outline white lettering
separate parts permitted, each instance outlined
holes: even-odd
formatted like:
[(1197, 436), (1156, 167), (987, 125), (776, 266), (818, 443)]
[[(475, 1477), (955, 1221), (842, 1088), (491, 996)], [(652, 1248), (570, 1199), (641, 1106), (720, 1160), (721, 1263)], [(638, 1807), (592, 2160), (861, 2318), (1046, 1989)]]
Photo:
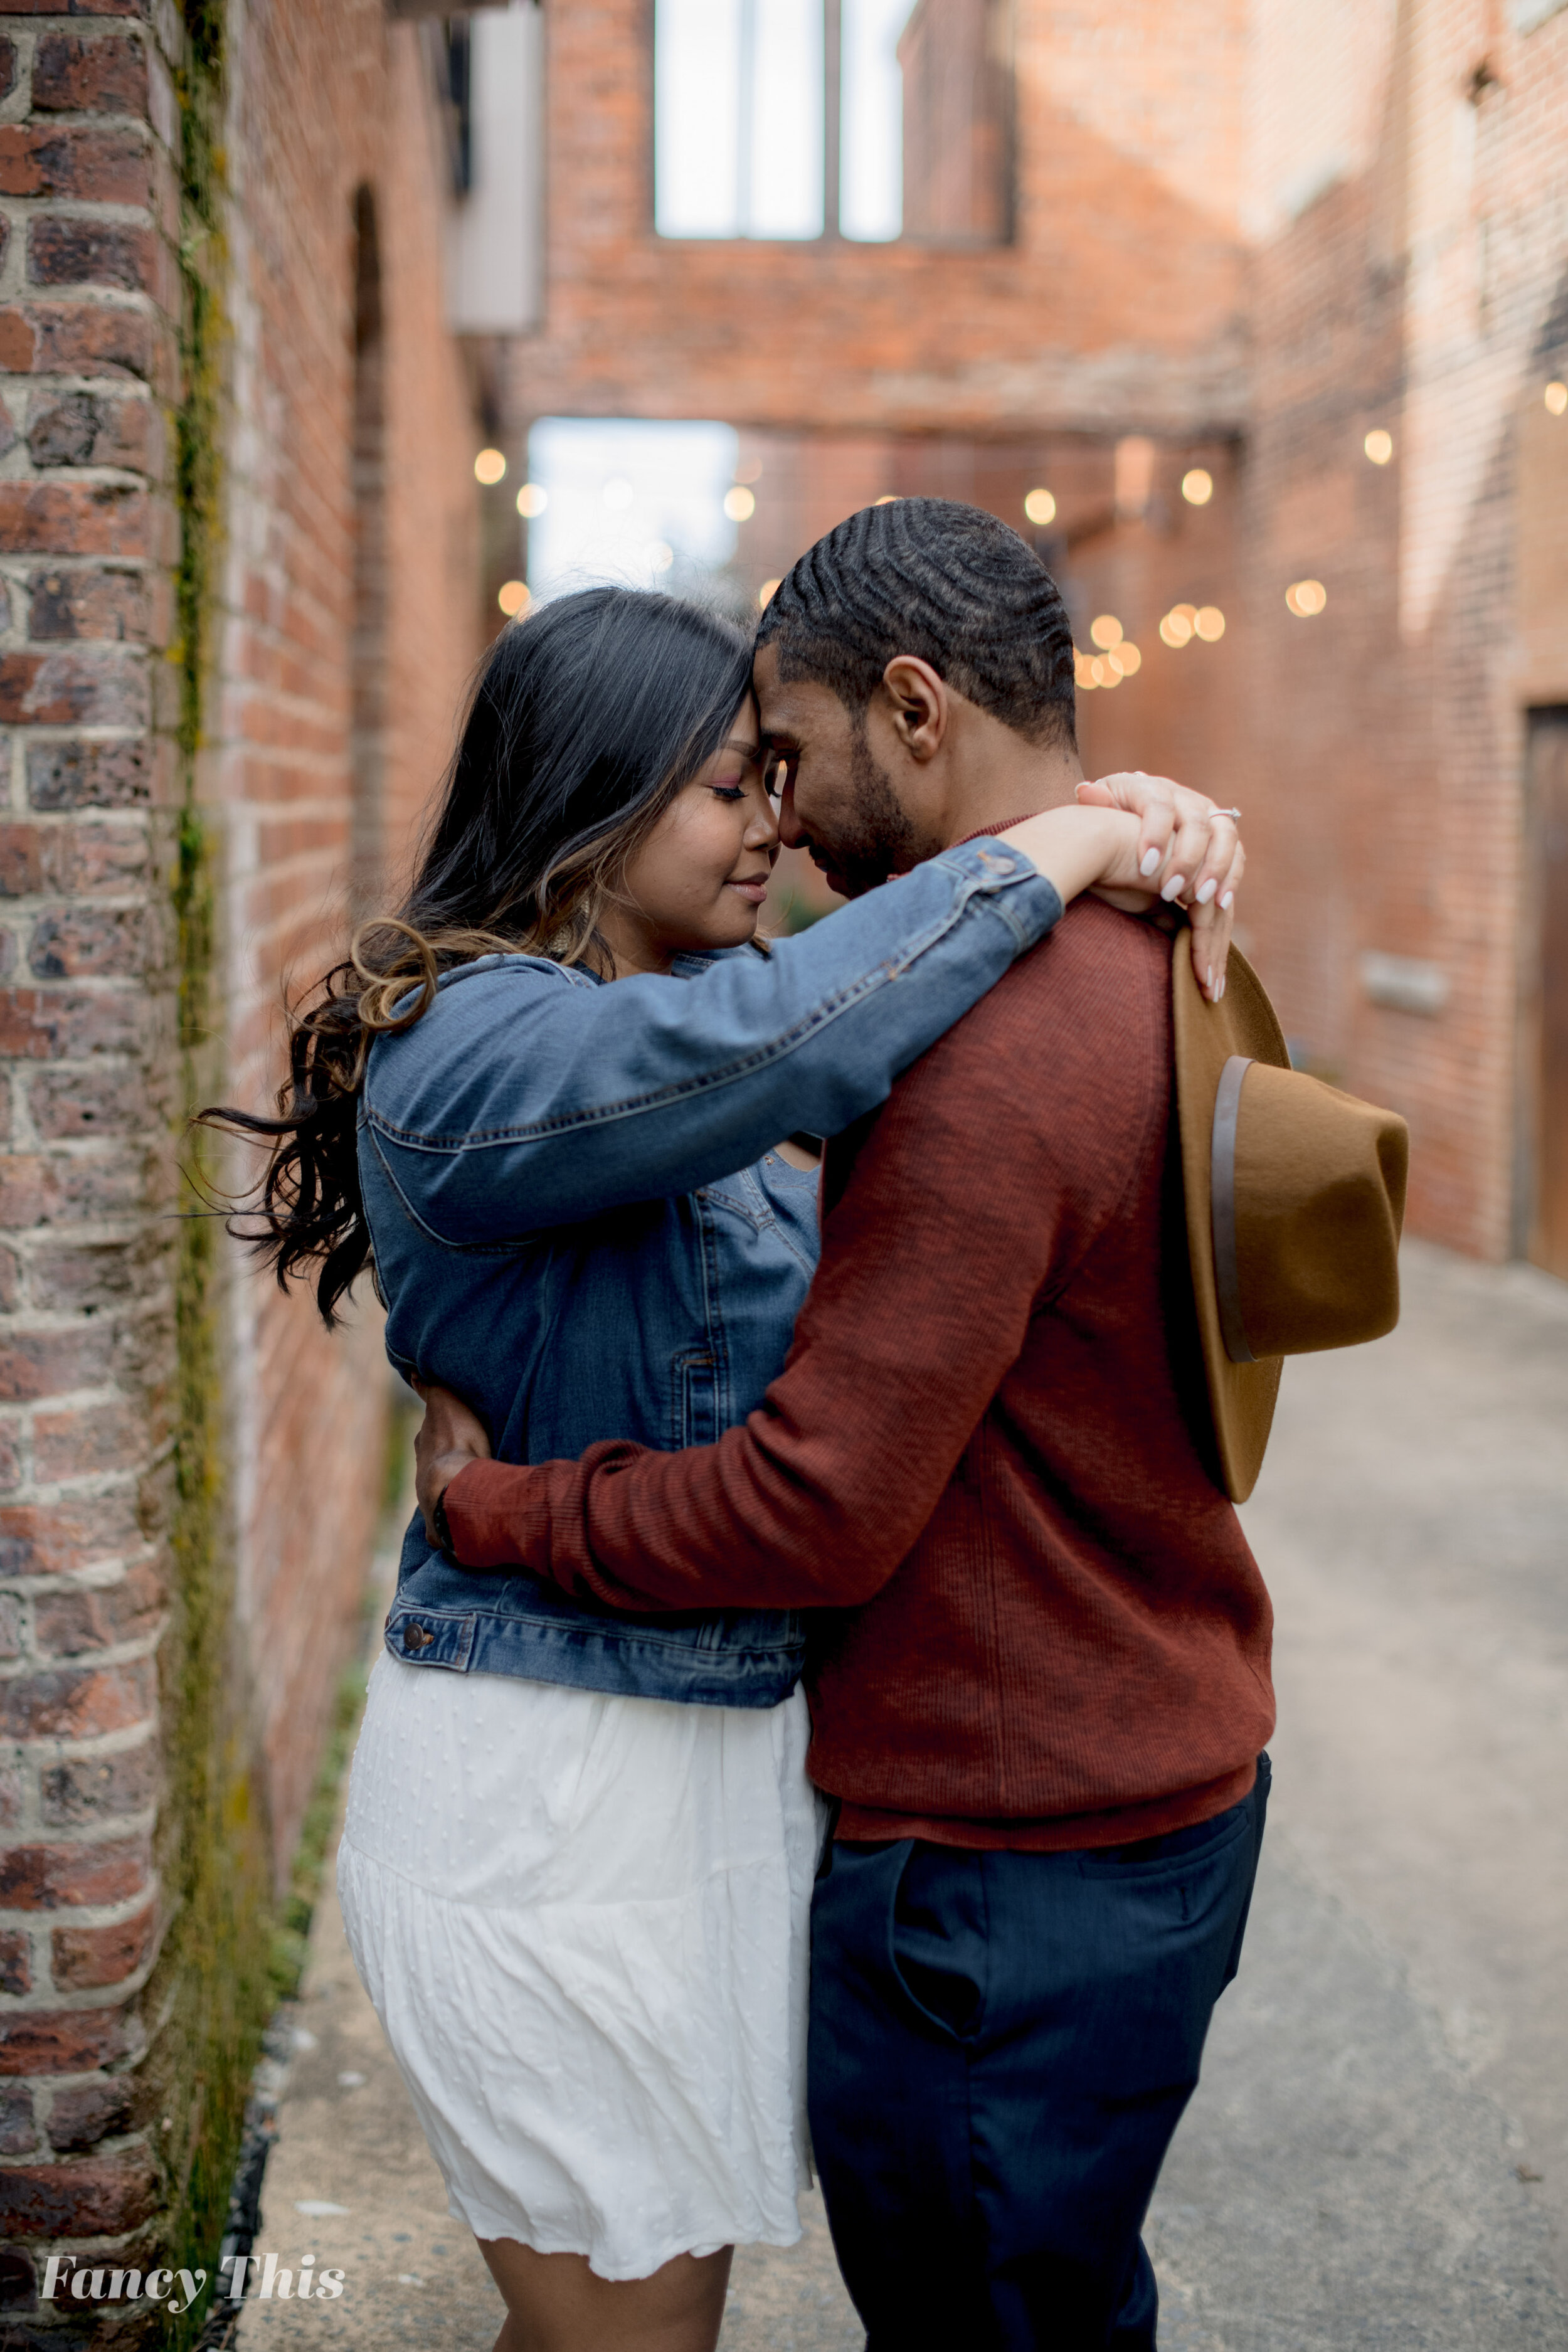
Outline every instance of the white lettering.
[(70, 2291), (75, 2299), (99, 2301), (104, 2298), (106, 2272), (100, 2269), (90, 2271), (77, 2271), (71, 2279)]
[(174, 2273), (166, 2268), (150, 2271), (146, 2276), (144, 2293), (149, 2299), (161, 2302), (168, 2296), (173, 2284)]
[(292, 2299), (293, 2273), (291, 2269), (279, 2269), (277, 2254), (268, 2252), (264, 2257), (264, 2267), (259, 2293), (262, 2299), (270, 2299), (276, 2294), (280, 2299)]
[(249, 2255), (232, 2255), (222, 2258), (219, 2270), (231, 2273), (226, 2291), (230, 2300), (237, 2302), (245, 2299), (247, 2272), (255, 2265), (256, 2257)]
[(47, 2258), (44, 2282), (40, 2290), (41, 2298), (51, 2300), (55, 2298), (61, 2276), (68, 2269), (72, 2267), (73, 2258), (52, 2255)]
[(140, 2299), (142, 2288), (142, 2273), (139, 2270), (117, 2270), (112, 2271), (109, 2290), (110, 2299)]
[(327, 2268), (322, 2271), (315, 2294), (316, 2299), (334, 2298), (342, 2296), (344, 2291), (344, 2273), (342, 2269)]
[(183, 2305), (171, 2302), (171, 2313), (190, 2310), (205, 2286), (207, 2275), (205, 2270), (193, 2271), (182, 2268), (177, 2274), (185, 2299)]

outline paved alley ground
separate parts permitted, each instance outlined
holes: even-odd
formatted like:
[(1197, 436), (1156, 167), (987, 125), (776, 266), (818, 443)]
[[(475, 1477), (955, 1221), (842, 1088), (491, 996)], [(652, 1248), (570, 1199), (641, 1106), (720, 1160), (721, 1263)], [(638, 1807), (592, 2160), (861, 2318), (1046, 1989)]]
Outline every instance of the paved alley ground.
[[(1166, 2352), (1557, 2352), (1568, 2345), (1568, 1288), (1522, 1268), (1483, 1269), (1411, 1245), (1401, 1330), (1376, 1347), (1289, 1366), (1270, 1459), (1245, 1520), (1276, 1598), (1280, 1725), (1268, 1851), (1240, 1978), (1219, 2006), (1202, 2085), (1170, 2159), (1150, 2227), (1163, 2292)], [(502, 2313), (480, 2263), (455, 2222), (352, 1970), (331, 1901), (321, 1904), (299, 2024), (302, 2032), (265, 2188), (261, 2247), (343, 2267), (348, 2290), (340, 2303), (254, 2303), (241, 2323), (242, 2347), (352, 2346), (363, 2352), (416, 2344), (488, 2352)], [(793, 2252), (742, 2254), (721, 2352), (859, 2352), (863, 2338), (838, 2284), (819, 2208), (807, 2200), (805, 2241)]]

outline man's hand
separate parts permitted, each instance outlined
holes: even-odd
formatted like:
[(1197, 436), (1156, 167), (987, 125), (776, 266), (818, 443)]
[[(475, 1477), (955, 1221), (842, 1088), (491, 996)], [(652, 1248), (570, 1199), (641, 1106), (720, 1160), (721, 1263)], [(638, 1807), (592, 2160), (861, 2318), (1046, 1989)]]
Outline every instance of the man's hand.
[(472, 1460), (489, 1458), (492, 1450), (483, 1423), (455, 1393), (438, 1385), (413, 1383), (425, 1404), (425, 1416), (415, 1441), (417, 1498), (430, 1543), (440, 1548), (433, 1518), (437, 1505), (449, 1482)]

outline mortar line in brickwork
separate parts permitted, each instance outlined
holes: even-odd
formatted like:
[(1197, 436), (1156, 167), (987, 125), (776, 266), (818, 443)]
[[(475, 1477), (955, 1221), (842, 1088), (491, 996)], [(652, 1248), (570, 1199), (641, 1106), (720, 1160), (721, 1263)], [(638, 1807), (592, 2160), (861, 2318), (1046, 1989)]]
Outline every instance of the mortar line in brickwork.
[[(134, 378), (93, 375), (79, 371), (58, 371), (51, 373), (41, 372), (28, 378), (27, 383), (33, 390), (51, 393), (82, 391), (129, 400), (133, 399), (151, 404), (157, 399), (151, 387)], [(37, 292), (42, 296), (46, 289), (38, 289)]]
[[(8, 194), (3, 201), (3, 210), (13, 221), (25, 221), (32, 217), (79, 221), (88, 225), (144, 226), (160, 235), (160, 226), (151, 205), (121, 199), (56, 198), (47, 194)], [(28, 279), (46, 299), (54, 299), (57, 289), (45, 281)], [(58, 291), (75, 292), (82, 281), (68, 281)], [(92, 117), (95, 125), (102, 122), (105, 118)]]
[[(0, 1577), (0, 1585), (26, 1593), (35, 1600), (74, 1591), (107, 1592), (128, 1580), (129, 1572), (156, 1559), (159, 1547), (153, 1538), (115, 1545), (106, 1543), (96, 1556), (81, 1563), (80, 1570), (17, 1567)], [(137, 1481), (131, 1476), (123, 1488), (72, 1492), (50, 1497), (37, 1495), (9, 1497), (4, 1507), (8, 1510), (48, 1507), (51, 1503), (83, 1505), (97, 1500), (114, 1500), (119, 1494), (134, 1493)], [(101, 1572), (102, 1581), (95, 1586), (75, 1584), (75, 1576), (90, 1571)], [(109, 1644), (82, 1652), (82, 1657), (96, 1660), (107, 1657)], [(0, 1662), (0, 1681), (14, 1675), (16, 1660)], [(138, 1633), (122, 1646), (140, 1652), (147, 1637)]]

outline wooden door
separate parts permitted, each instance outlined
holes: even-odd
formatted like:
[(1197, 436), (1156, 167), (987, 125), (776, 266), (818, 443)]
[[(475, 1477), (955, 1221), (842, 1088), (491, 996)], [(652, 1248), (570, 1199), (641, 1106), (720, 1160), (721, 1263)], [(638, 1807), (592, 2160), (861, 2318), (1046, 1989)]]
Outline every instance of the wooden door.
[(1539, 972), (1533, 1080), (1534, 1171), (1529, 1255), (1537, 1265), (1568, 1279), (1568, 707), (1531, 711), (1529, 747), (1531, 794), (1538, 863)]

